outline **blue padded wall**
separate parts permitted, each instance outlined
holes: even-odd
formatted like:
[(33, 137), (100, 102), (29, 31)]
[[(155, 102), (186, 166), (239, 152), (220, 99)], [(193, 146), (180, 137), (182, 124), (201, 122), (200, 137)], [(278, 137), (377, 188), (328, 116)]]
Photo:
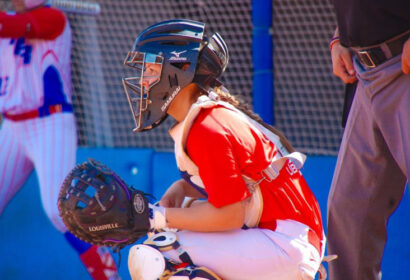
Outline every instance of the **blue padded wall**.
[(153, 185), (153, 194), (156, 199), (159, 200), (168, 187), (176, 180), (180, 179), (180, 174), (177, 168), (175, 158), (173, 153), (161, 152), (163, 153), (155, 153), (153, 157), (153, 168), (152, 173), (153, 179), (152, 177)]
[(128, 185), (132, 185), (136, 188), (148, 193), (152, 193), (151, 169), (154, 150), (152, 149), (130, 149), (128, 148), (120, 149), (83, 148), (79, 150), (77, 157), (77, 162), (83, 162), (90, 158), (95, 159), (106, 165), (116, 172), (121, 175), (121, 177)]
[[(21, 190), (12, 200), (0, 217), (0, 279), (11, 280), (40, 279), (83, 280), (90, 279), (76, 254), (66, 242), (62, 235), (53, 228), (44, 213), (41, 205), (36, 175), (33, 173)], [(158, 200), (171, 183), (180, 177), (172, 153), (159, 153), (149, 149), (89, 149), (81, 148), (78, 152), (78, 162), (82, 162), (91, 157), (101, 161), (115, 171), (129, 184), (147, 191), (152, 190), (152, 193)], [(383, 279), (407, 280), (410, 273), (410, 227), (407, 222), (410, 217), (410, 195), (407, 189), (402, 203), (392, 217), (389, 224), (389, 237), (382, 265), (383, 271)], [(326, 216), (326, 209), (327, 197), (336, 159), (335, 157), (312, 156), (308, 158), (302, 171), (319, 202), (324, 220)], [(121, 251), (121, 260), (120, 273), (123, 280), (130, 280), (127, 268), (128, 249), (132, 246), (128, 246)], [(115, 260), (119, 260), (118, 255), (114, 255)]]

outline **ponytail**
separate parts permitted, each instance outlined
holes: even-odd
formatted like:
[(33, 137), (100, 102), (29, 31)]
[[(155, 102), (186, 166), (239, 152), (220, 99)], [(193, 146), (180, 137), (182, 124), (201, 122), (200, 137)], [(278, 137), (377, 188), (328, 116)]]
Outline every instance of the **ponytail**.
[(289, 141), (284, 135), (283, 133), (274, 127), (264, 122), (257, 114), (252, 111), (248, 105), (243, 103), (237, 98), (229, 93), (229, 91), (225, 87), (221, 86), (213, 89), (213, 92), (218, 96), (219, 100), (226, 102), (230, 104), (247, 115), (249, 117), (257, 122), (266, 128), (279, 137), (281, 142), (287, 150), (291, 153), (295, 151), (295, 150)]

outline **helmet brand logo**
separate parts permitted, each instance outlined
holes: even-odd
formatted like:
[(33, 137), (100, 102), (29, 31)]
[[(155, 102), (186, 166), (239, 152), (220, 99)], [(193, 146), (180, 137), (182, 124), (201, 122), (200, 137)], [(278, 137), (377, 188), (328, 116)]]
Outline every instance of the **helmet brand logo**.
[(179, 58), (181, 54), (186, 52), (186, 50), (179, 52), (174, 51), (170, 53), (172, 54), (177, 58)]
[(89, 229), (90, 232), (100, 231), (110, 229), (120, 228), (119, 227), (118, 223), (110, 223), (112, 224), (108, 224), (96, 226), (90, 226)]
[(179, 85), (172, 93), (170, 96), (165, 102), (162, 106), (161, 109), (162, 112), (164, 112), (175, 97), (179, 92), (181, 88)]
[(170, 53), (174, 55), (174, 57), (170, 57), (169, 60), (170, 61), (185, 61), (188, 59), (185, 57), (181, 57), (179, 56), (187, 51), (186, 50), (179, 52), (174, 51)]

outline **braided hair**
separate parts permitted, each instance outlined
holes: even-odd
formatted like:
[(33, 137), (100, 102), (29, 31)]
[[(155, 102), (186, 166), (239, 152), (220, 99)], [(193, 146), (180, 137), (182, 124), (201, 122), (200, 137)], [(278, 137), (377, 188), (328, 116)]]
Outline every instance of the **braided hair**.
[(287, 150), (291, 153), (295, 151), (295, 150), (287, 138), (285, 137), (283, 133), (274, 127), (264, 122), (257, 114), (252, 111), (248, 105), (244, 103), (238, 98), (233, 95), (223, 86), (219, 86), (214, 88), (213, 90), (218, 96), (220, 100), (228, 103), (235, 107), (244, 113), (249, 117), (254, 120), (273, 133), (279, 137), (281, 142)]

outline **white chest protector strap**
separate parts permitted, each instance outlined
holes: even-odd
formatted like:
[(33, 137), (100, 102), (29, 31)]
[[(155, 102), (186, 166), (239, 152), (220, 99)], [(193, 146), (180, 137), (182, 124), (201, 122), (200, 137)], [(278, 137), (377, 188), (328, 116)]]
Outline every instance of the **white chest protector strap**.
[(251, 198), (247, 201), (247, 205), (245, 215), (245, 220), (244, 224), (248, 227), (255, 227), (259, 224), (259, 220), (262, 214), (263, 208), (263, 198), (260, 189), (259, 184), (264, 180), (270, 182), (275, 179), (276, 179), (284, 165), (288, 159), (293, 163), (289, 165), (294, 168), (293, 172), (295, 172), (301, 168), (307, 156), (297, 152), (293, 153), (288, 155), (272, 161), (272, 162), (266, 169), (261, 172), (263, 176), (260, 180), (256, 181), (244, 175), (242, 175), (249, 190), (252, 194)]
[(294, 170), (291, 173), (302, 168), (306, 159), (306, 155), (303, 154), (299, 152), (294, 152), (292, 153), (287, 155), (273, 160), (269, 166), (261, 172), (263, 176), (263, 178), (256, 183), (258, 183), (262, 181), (262, 180), (266, 180), (270, 182), (275, 179), (276, 179), (279, 174), (279, 173), (284, 166), (287, 160), (290, 160), (293, 164), (291, 165)]
[(278, 136), (227, 102), (218, 101), (207, 96), (201, 96), (196, 103), (192, 105), (184, 121), (179, 123), (173, 127), (170, 131), (171, 136), (174, 140), (175, 144), (175, 153), (178, 167), (182, 172), (186, 172), (191, 175), (190, 179), (200, 188), (204, 188), (204, 185), (199, 175), (198, 168), (196, 165), (186, 153), (186, 140), (191, 127), (202, 108), (211, 108), (217, 106), (223, 106), (237, 113), (237, 117), (247, 123), (257, 131), (263, 133), (268, 139), (274, 143), (278, 150), (278, 152), (273, 159), (271, 164), (267, 168), (260, 173), (264, 176), (261, 180), (257, 181), (242, 175), (251, 193), (251, 197), (247, 202), (245, 213), (245, 225), (248, 227), (257, 227), (263, 210), (263, 198), (258, 185), (262, 180), (272, 181), (276, 178), (288, 158), (293, 162), (296, 169), (302, 168), (306, 158), (306, 156), (298, 152), (289, 153), (281, 142)]
[(274, 143), (278, 150), (278, 157), (285, 156), (289, 154), (289, 153), (281, 142), (279, 137), (275, 134), (256, 121), (252, 119), (232, 105), (226, 102), (214, 100), (211, 99), (207, 96), (201, 96), (196, 103), (193, 104), (184, 120), (171, 128), (169, 132), (175, 143), (174, 147), (176, 158), (178, 168), (183, 172), (185, 171), (192, 175), (198, 175), (198, 168), (186, 153), (186, 141), (191, 127), (201, 110), (207, 108), (212, 108), (218, 106), (222, 106), (237, 113), (237, 118), (247, 123), (257, 131), (258, 131), (265, 135), (268, 139)]

